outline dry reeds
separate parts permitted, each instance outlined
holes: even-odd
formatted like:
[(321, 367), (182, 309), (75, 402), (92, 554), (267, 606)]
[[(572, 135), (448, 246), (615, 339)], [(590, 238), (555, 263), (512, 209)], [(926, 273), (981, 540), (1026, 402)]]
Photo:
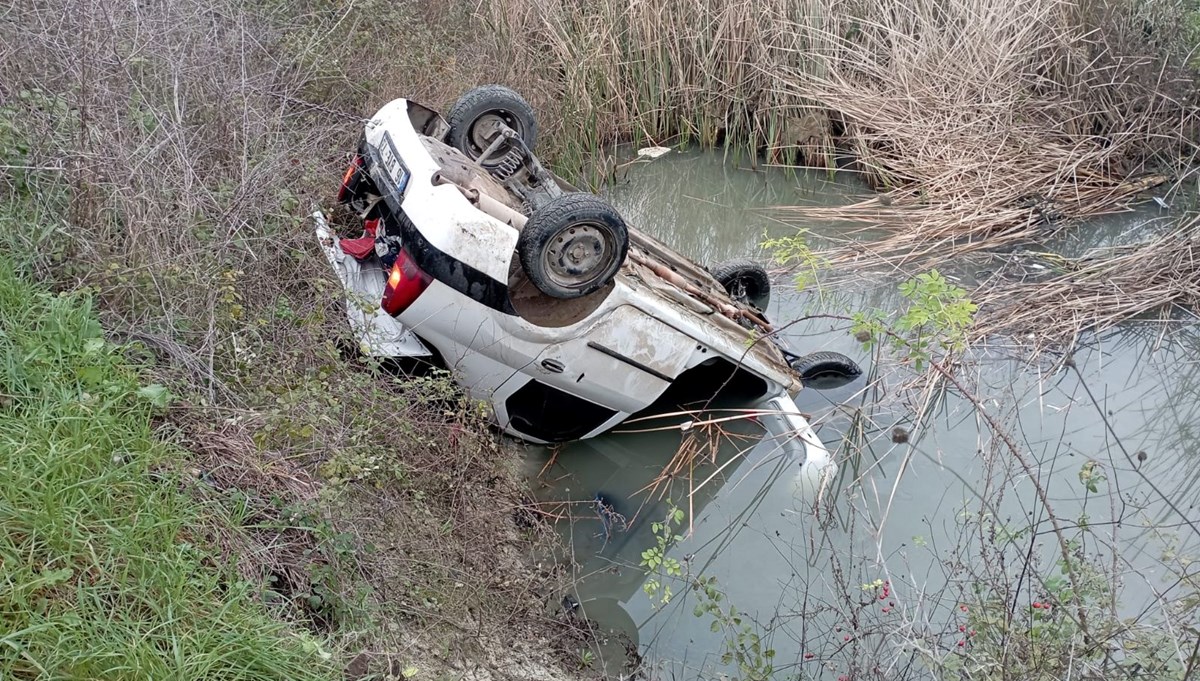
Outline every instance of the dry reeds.
[(1200, 312), (1200, 216), (1195, 216), (1170, 232), (1139, 244), (1095, 251), (1083, 258), (1071, 260), (1057, 258), (1059, 273), (1041, 281), (1016, 283), (997, 282), (980, 288), (972, 296), (981, 308), (972, 335), (976, 340), (998, 335), (1020, 338), (1036, 349), (1071, 341), (1084, 331), (1102, 331), (1124, 321), (1159, 311), (1166, 313), (1178, 308)]
[(490, 0), (484, 4), (498, 32), (500, 51), (509, 54), (513, 81), (542, 83), (540, 107), (554, 111), (562, 126), (557, 138), (563, 150), (583, 156), (606, 144), (631, 138), (661, 143), (669, 140), (741, 148), (753, 159), (762, 147), (778, 151), (800, 144), (815, 157), (830, 148), (829, 128), (824, 114), (804, 105), (809, 102), (775, 87), (775, 72), (787, 65), (800, 67), (818, 34), (795, 30), (812, 13), (808, 3), (785, 0), (719, 2), (715, 0), (649, 0), (633, 3), (610, 0)]
[(1191, 151), (1197, 116), (1193, 74), (1183, 66), (1188, 54), (1126, 35), (1131, 25), (1142, 20), (1131, 7), (1105, 2), (1070, 4), (1052, 0), (972, 0), (932, 1), (886, 0), (856, 9), (838, 4), (847, 12), (818, 30), (832, 48), (815, 55), (819, 68), (789, 69), (777, 80), (782, 91), (813, 100), (836, 113), (844, 128), (842, 138), (866, 178), (889, 193), (844, 208), (782, 208), (784, 218), (800, 224), (815, 218), (857, 222), (894, 230), (892, 235), (866, 248), (846, 248), (829, 255), (834, 264), (893, 262), (957, 253), (1040, 236), (1069, 220), (1111, 211), (1165, 179), (1151, 171), (1155, 160), (1165, 163)]
[[(1069, 220), (1117, 209), (1158, 181), (1157, 167), (1192, 152), (1199, 133), (1193, 36), (1186, 27), (1187, 9), (1163, 0), (1129, 3), (1112, 0), (885, 0), (876, 3), (839, 0), (646, 0), (639, 2), (560, 0), (487, 0), (483, 12), (498, 29), (497, 42), (512, 81), (536, 83), (541, 107), (554, 112), (562, 127), (546, 137), (577, 162), (606, 143), (632, 138), (721, 146), (830, 168), (837, 154), (849, 152), (864, 176), (888, 195), (840, 209), (797, 207), (780, 211), (787, 221), (838, 220), (894, 229), (895, 236), (871, 247), (870, 255), (903, 260), (944, 253), (950, 243), (970, 249), (1030, 238)], [(877, 261), (849, 248), (831, 255), (834, 264)]]

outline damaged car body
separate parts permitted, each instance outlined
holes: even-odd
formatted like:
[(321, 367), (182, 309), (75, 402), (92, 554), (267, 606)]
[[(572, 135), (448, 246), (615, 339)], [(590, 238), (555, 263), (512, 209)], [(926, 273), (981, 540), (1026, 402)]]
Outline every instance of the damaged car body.
[(762, 269), (743, 262), (707, 270), (629, 225), (599, 196), (582, 192), (544, 168), (533, 153), (537, 130), (532, 110), (518, 94), (500, 86), (483, 86), (465, 94), (446, 117), (405, 98), (388, 103), (366, 123), (363, 140), (342, 182), (338, 198), (362, 220), (363, 237), (339, 239), (321, 212), (314, 215), (322, 248), (347, 290), (349, 320), (364, 353), (381, 358), (431, 357), (451, 371), (469, 396), (490, 406), (495, 422), (510, 434), (532, 442), (547, 443), (594, 437), (669, 396), (701, 400), (732, 389), (763, 411), (759, 418), (773, 436), (803, 450), (802, 467), (824, 470), (830, 456), (792, 400), (809, 376), (824, 373), (858, 374), (853, 363), (827, 352), (800, 358), (783, 347), (763, 313), (770, 286)]

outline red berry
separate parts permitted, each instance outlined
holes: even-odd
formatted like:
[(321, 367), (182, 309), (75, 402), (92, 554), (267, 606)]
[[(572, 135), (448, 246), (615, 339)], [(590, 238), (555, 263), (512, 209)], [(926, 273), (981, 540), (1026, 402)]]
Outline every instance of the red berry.
[(883, 607), (881, 611), (881, 612), (885, 614), (889, 612), (890, 610), (891, 609), (887, 607)]
[(1039, 602), (1034, 602), (1033, 601), (1032, 606), (1034, 609), (1038, 609), (1042, 608), (1042, 604)]
[(965, 640), (961, 640), (956, 644), (960, 647), (964, 647), (965, 645)]
[(959, 627), (959, 631), (961, 632), (965, 632), (966, 630), (965, 625), (960, 625)]
[(810, 652), (811, 653), (805, 653), (804, 658), (806, 660), (810, 660), (814, 658), (815, 656), (814, 654)]
[(966, 604), (960, 606), (962, 612), (968, 612), (968, 608)]
[(893, 607), (895, 606), (894, 601), (889, 601), (889, 607)]
[(975, 630), (971, 630), (969, 633), (969, 636), (973, 637), (976, 635), (976, 631)]
[(850, 640), (850, 636), (849, 635), (845, 635), (843, 640), (847, 642)]
[(838, 681), (849, 681), (849, 677), (845, 675), (841, 675), (838, 677)]

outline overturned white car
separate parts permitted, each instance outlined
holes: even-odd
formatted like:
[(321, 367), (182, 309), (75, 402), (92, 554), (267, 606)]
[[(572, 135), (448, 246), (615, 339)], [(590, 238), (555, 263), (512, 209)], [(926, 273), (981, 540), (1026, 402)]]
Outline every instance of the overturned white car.
[(616, 210), (599, 197), (579, 191), (542, 167), (533, 153), (537, 125), (530, 107), (516, 92), (500, 86), (483, 86), (464, 94), (447, 118), (404, 98), (388, 103), (366, 124), (364, 138), (340, 188), (339, 197), (363, 222), (364, 235), (355, 239), (338, 239), (320, 212), (315, 215), (318, 238), (349, 295), (349, 318), (365, 353), (381, 357), (427, 357), (452, 371), (469, 395), (491, 406), (496, 423), (510, 434), (541, 444), (596, 436), (656, 403), (700, 401), (733, 391), (763, 410), (759, 418), (776, 437), (803, 448), (803, 467), (819, 470), (828, 465), (829, 455), (792, 401), (806, 379), (825, 372), (853, 376), (859, 371), (850, 360), (828, 352), (801, 358), (779, 344), (763, 313), (770, 286), (763, 269), (744, 261), (706, 270), (626, 224)]

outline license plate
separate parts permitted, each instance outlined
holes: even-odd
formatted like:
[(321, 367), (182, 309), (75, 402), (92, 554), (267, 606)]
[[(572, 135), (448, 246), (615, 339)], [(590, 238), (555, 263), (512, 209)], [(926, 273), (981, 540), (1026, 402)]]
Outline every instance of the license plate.
[(390, 135), (385, 132), (375, 149), (377, 153), (377, 178), (384, 186), (380, 188), (385, 190), (385, 197), (399, 202), (402, 198), (410, 178), (410, 173), (401, 158)]

